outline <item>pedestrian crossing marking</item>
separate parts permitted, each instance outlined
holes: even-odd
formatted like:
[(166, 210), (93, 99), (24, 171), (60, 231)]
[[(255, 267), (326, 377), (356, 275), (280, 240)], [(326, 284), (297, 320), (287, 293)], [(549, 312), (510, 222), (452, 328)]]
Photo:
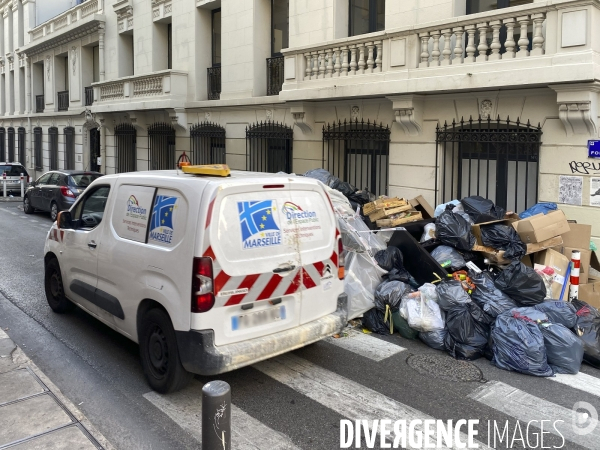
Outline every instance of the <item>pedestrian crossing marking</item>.
[(406, 350), (404, 347), (382, 340), (352, 328), (345, 329), (347, 335), (339, 338), (327, 337), (324, 341), (349, 351), (377, 362), (381, 361), (389, 357)]
[(600, 379), (581, 372), (575, 375), (565, 374), (557, 374), (553, 377), (547, 378), (548, 380), (560, 383), (596, 396), (600, 398)]

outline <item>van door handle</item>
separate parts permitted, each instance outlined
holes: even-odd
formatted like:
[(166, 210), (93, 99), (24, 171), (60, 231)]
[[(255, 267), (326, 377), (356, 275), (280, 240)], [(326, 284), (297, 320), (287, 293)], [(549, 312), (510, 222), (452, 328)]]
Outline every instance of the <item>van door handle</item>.
[(97, 243), (96, 245), (95, 241), (92, 241), (88, 243), (88, 247), (92, 249), (95, 249), (97, 247)]
[(295, 265), (291, 265), (291, 266), (281, 268), (277, 268), (273, 270), (273, 273), (277, 273), (275, 274), (287, 272), (294, 270), (296, 267)]

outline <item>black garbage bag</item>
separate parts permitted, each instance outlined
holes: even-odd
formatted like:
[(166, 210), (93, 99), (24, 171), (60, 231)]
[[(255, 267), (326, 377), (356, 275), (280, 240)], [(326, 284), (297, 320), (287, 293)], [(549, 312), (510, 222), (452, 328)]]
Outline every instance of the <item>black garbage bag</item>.
[(458, 249), (467, 251), (472, 249), (476, 242), (476, 240), (471, 230), (471, 226), (464, 218), (459, 215), (446, 210), (436, 219), (436, 237), (444, 244)]
[(426, 332), (419, 332), (418, 338), (428, 346), (434, 349), (443, 351), (446, 350), (445, 343), (444, 343), (446, 336), (448, 333), (446, 329), (441, 330), (437, 330)]
[(573, 300), (573, 304), (577, 310), (578, 317), (576, 326), (574, 330), (577, 336), (581, 338), (584, 344), (584, 355), (583, 360), (596, 368), (600, 368), (600, 312), (595, 308), (585, 302), (578, 300)]
[(364, 190), (359, 190), (354, 192), (347, 196), (347, 197), (351, 203), (354, 202), (361, 206), (368, 203), (375, 201), (376, 199), (375, 195), (371, 193), (366, 189)]
[(490, 327), (490, 319), (473, 301), (469, 303), (455, 306), (449, 309), (446, 313), (446, 326), (448, 331), (448, 335), (445, 339), (445, 343), (446, 349), (450, 355), (457, 359), (464, 359), (471, 360), (483, 357), (488, 343)]
[(386, 271), (390, 271), (395, 268), (395, 269), (400, 270), (404, 269), (403, 260), (403, 255), (400, 249), (396, 247), (388, 247), (385, 249), (377, 252), (374, 257), (379, 266)]
[(374, 293), (374, 298), (375, 308), (376, 308), (385, 313), (386, 309), (386, 305), (389, 305), (392, 312), (398, 311), (403, 296), (411, 292), (412, 290), (410, 286), (400, 281), (387, 281), (380, 284), (376, 289)]
[(463, 288), (460, 282), (455, 280), (445, 280), (438, 285), (437, 289), (438, 299), (438, 303), (441, 309), (445, 311), (457, 306), (462, 306), (471, 302), (471, 299), (469, 295)]
[(499, 274), (495, 281), (496, 286), (521, 306), (534, 306), (544, 301), (547, 293), (543, 279), (531, 268), (518, 261), (514, 261)]
[(515, 229), (511, 226), (500, 224), (493, 224), (481, 227), (481, 238), (484, 245), (496, 249), (505, 251), (504, 258), (511, 260), (521, 260), (527, 251), (527, 246), (522, 241)]
[(552, 323), (560, 324), (570, 329), (575, 328), (577, 321), (577, 311), (574, 305), (569, 302), (557, 300), (548, 300), (535, 305), (535, 309), (544, 312)]
[(389, 335), (389, 327), (384, 323), (385, 313), (381, 311), (376, 308), (372, 308), (363, 314), (362, 321), (363, 327), (375, 333), (385, 335)]
[(471, 196), (463, 199), (461, 201), (465, 211), (471, 218), (475, 224), (483, 223), (503, 219), (506, 213), (506, 211), (501, 207), (495, 206), (493, 202), (480, 196)]
[(458, 271), (465, 267), (466, 262), (463, 256), (455, 249), (451, 247), (445, 245), (441, 245), (432, 251), (431, 255), (443, 268), (447, 269), (452, 272)]
[(580, 369), (584, 355), (584, 348), (583, 341), (570, 330), (566, 327), (558, 323), (549, 323), (539, 326), (543, 336), (547, 354), (547, 359), (549, 364), (555, 373), (570, 374), (577, 374)]
[(492, 363), (501, 369), (514, 371), (535, 376), (548, 377), (553, 376), (553, 370), (549, 365), (543, 336), (537, 322), (543, 319), (548, 322), (547, 316), (533, 308), (515, 308), (498, 316), (492, 331), (493, 349), (493, 355)]
[(339, 179), (326, 170), (321, 168), (310, 170), (303, 175), (306, 177), (316, 179), (320, 181), (324, 184), (333, 189), (336, 189), (336, 186), (340, 183)]
[(400, 281), (404, 283), (408, 284), (415, 289), (420, 287), (406, 269), (399, 270), (394, 268), (387, 273), (382, 276), (383, 280), (388, 281)]
[(406, 319), (401, 316), (399, 312), (394, 312), (389, 320), (392, 320), (393, 324), (394, 331), (397, 331), (400, 335), (406, 339), (417, 339), (419, 332), (410, 327)]
[(340, 180), (336, 185), (334, 189), (338, 190), (339, 191), (344, 195), (347, 197), (351, 195), (358, 190), (357, 189), (357, 188), (347, 182), (344, 182)]
[(518, 308), (517, 303), (501, 291), (495, 286), (492, 274), (489, 272), (484, 272), (477, 274), (471, 272), (470, 276), (476, 287), (471, 296), (472, 300), (489, 315), (495, 318), (500, 314), (513, 308)]

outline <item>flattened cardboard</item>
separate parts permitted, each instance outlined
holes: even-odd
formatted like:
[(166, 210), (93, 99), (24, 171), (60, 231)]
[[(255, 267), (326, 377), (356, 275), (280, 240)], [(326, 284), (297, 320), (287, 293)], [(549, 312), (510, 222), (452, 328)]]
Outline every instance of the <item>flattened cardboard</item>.
[(538, 264), (550, 267), (555, 271), (554, 281), (552, 285), (552, 299), (559, 299), (564, 282), (568, 282), (569, 281), (564, 279), (569, 266), (570, 261), (567, 257), (556, 251), (551, 249), (547, 249), (533, 255), (534, 264)]
[(562, 234), (563, 242), (564, 246), (573, 248), (578, 249), (589, 249), (591, 239), (592, 231), (592, 226), (585, 224), (580, 224), (569, 222), (570, 231), (566, 233)]
[[(489, 247), (475, 245), (472, 250), (482, 252), (486, 258), (490, 259), (491, 262), (502, 265), (511, 263), (511, 261), (504, 258), (504, 251), (500, 250), (496, 250)], [(527, 250), (525, 258), (529, 255), (537, 253), (558, 246), (562, 242), (562, 238), (558, 236), (543, 242), (534, 244), (527, 244)]]
[(579, 300), (582, 300), (595, 307), (600, 309), (600, 281), (595, 283), (585, 284), (579, 286), (579, 294), (578, 296)]
[(415, 198), (408, 201), (417, 211), (421, 212), (424, 219), (434, 218), (435, 209), (427, 202), (423, 196), (420, 195)]
[(541, 214), (536, 215), (529, 218), (517, 221), (512, 224), (515, 229), (521, 238), (525, 243), (538, 243), (569, 232), (570, 228), (565, 215), (561, 210), (549, 212), (547, 215)]
[(481, 239), (481, 227), (493, 224), (500, 223), (507, 225), (510, 225), (515, 222), (519, 220), (519, 216), (513, 213), (514, 214), (507, 214), (504, 219), (496, 220), (478, 224), (472, 225), (471, 229), (476, 239), (478, 245), (484, 245)]

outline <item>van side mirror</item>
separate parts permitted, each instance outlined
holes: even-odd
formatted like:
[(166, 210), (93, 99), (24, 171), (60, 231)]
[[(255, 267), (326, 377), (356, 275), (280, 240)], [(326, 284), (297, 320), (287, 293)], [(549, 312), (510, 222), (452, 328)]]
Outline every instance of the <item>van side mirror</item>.
[(73, 229), (73, 222), (71, 214), (69, 211), (63, 211), (58, 213), (57, 220), (57, 227), (60, 229)]

